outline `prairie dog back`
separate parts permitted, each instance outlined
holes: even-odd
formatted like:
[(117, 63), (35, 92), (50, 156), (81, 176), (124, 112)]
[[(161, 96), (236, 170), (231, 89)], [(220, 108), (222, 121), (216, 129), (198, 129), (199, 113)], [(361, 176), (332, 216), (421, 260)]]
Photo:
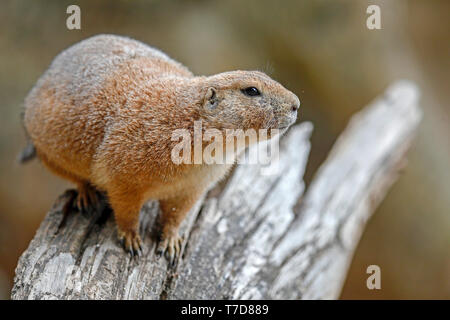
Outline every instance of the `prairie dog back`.
[(191, 72), (181, 64), (172, 59), (164, 53), (141, 42), (125, 37), (113, 35), (97, 35), (82, 41), (68, 48), (56, 56), (48, 69), (39, 80), (35, 87), (30, 94), (28, 100), (43, 87), (54, 92), (54, 97), (64, 104), (77, 104), (96, 94), (103, 86), (104, 82), (110, 78), (122, 65), (135, 59), (146, 58), (146, 67), (144, 71), (149, 78), (162, 77), (166, 75), (175, 75), (189, 77), (193, 76)]

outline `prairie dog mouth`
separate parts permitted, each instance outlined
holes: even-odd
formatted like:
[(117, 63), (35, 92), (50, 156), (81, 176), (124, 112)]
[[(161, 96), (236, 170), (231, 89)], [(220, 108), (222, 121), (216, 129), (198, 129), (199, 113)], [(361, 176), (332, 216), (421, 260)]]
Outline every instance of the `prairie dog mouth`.
[(296, 121), (297, 120), (294, 120), (290, 121), (290, 122), (286, 124), (287, 123), (278, 124), (280, 125), (276, 126), (276, 129), (280, 129), (281, 130), (286, 129), (293, 125)]

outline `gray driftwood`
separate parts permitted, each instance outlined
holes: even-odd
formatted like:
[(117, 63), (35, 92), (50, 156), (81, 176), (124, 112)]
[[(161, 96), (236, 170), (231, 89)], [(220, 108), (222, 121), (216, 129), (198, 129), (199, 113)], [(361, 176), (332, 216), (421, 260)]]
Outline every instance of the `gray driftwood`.
[(12, 295), (13, 299), (234, 299), (242, 298), (297, 299), (334, 299), (338, 297), (354, 251), (366, 222), (397, 176), (421, 118), (421, 111), (417, 104), (419, 92), (412, 83), (400, 82), (390, 87), (385, 94), (353, 117), (347, 128), (341, 135), (305, 193), (303, 177), (310, 148), (311, 123), (303, 123), (292, 128), (282, 140), (279, 161), (267, 168), (256, 165), (238, 165), (225, 185), (210, 191), (197, 205), (182, 228), (185, 238), (182, 257), (172, 269), (163, 257), (158, 260), (155, 255), (155, 238), (153, 226), (158, 213), (157, 202), (149, 202), (141, 212), (141, 234), (145, 243), (144, 256), (139, 259), (133, 258), (126, 254), (117, 243), (114, 225), (110, 217), (103, 226), (80, 214), (70, 214), (64, 227), (59, 227), (62, 218), (60, 202), (55, 205), (45, 218), (31, 243), (19, 260)]

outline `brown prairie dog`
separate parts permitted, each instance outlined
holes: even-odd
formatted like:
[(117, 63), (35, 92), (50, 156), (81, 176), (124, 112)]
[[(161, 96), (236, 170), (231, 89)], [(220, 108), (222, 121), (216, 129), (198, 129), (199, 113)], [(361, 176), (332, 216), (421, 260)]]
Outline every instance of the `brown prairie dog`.
[(141, 241), (138, 232), (140, 207), (149, 199), (156, 199), (160, 201), (162, 229), (158, 252), (167, 252), (172, 259), (180, 252), (179, 226), (190, 209), (204, 192), (222, 178), (230, 168), (230, 164), (175, 164), (171, 159), (171, 151), (177, 142), (171, 139), (173, 131), (177, 129), (193, 130), (194, 121), (202, 120), (203, 129), (213, 128), (223, 131), (227, 129), (285, 129), (295, 121), (300, 103), (297, 96), (263, 73), (255, 71), (236, 71), (207, 76), (195, 76), (185, 67), (160, 51), (135, 40), (115, 35), (98, 35), (77, 43), (59, 54), (25, 99), (24, 123), (32, 150), (51, 171), (76, 184), (78, 192), (76, 202), (80, 210), (93, 206), (98, 199), (96, 195), (97, 190), (105, 192), (115, 217), (119, 238), (131, 253), (140, 253)]

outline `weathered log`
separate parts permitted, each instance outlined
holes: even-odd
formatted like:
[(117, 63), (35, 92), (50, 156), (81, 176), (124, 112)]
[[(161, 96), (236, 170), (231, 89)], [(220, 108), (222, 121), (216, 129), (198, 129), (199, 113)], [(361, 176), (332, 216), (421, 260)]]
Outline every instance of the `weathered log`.
[(234, 299), (242, 298), (297, 299), (333, 299), (338, 298), (352, 256), (366, 222), (391, 185), (396, 180), (399, 169), (404, 165), (405, 154), (412, 141), (421, 118), (416, 86), (407, 82), (399, 82), (389, 88), (385, 94), (352, 118), (348, 127), (338, 139), (325, 162), (317, 172), (305, 195), (303, 178), (310, 147), (311, 123), (303, 123), (293, 127), (281, 143), (278, 161), (265, 168), (261, 165), (239, 164), (224, 186), (213, 189), (196, 205), (181, 228), (184, 235), (183, 253), (174, 266), (169, 266), (165, 258), (158, 259), (155, 254), (155, 232), (153, 227), (158, 213), (158, 202), (149, 202), (141, 211), (141, 233), (144, 243), (144, 256), (138, 259), (129, 257), (118, 244), (112, 217), (102, 224), (80, 214), (71, 214), (62, 227), (61, 201), (57, 202), (45, 218), (28, 248), (18, 262), (12, 295), (13, 299)]

